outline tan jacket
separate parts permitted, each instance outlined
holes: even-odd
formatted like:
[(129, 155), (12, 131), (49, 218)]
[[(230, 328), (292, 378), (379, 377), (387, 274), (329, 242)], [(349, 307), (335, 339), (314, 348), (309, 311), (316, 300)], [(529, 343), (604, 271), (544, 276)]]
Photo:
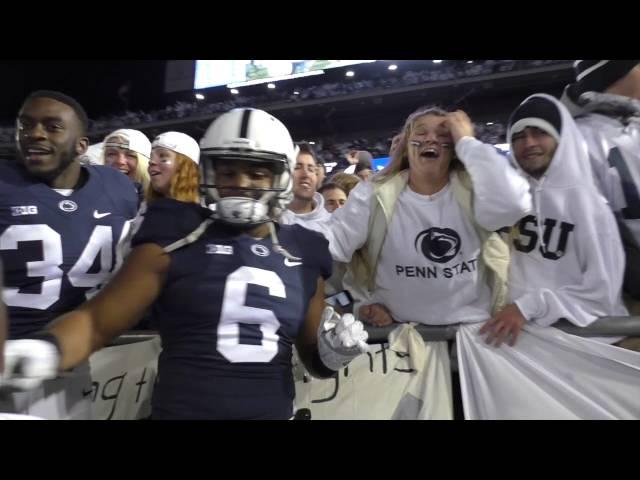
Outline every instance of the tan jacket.
[[(383, 183), (373, 183), (374, 192), (370, 217), (367, 241), (353, 256), (344, 279), (344, 285), (354, 296), (354, 313), (357, 317), (360, 304), (366, 304), (375, 287), (375, 283), (377, 264), (398, 197), (408, 183), (408, 169), (395, 175)], [(510, 254), (508, 245), (497, 233), (487, 231), (478, 225), (473, 216), (473, 195), (471, 179), (467, 171), (453, 171), (450, 177), (451, 187), (456, 199), (474, 226), (482, 243), (482, 251), (479, 266), (481, 272), (488, 268), (487, 277), (492, 293), (492, 313), (496, 312), (506, 304), (508, 297), (507, 283)]]

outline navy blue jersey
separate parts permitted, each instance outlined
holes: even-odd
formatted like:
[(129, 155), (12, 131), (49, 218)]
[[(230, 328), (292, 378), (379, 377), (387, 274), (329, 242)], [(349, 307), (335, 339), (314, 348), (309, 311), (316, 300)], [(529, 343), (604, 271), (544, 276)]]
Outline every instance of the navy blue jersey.
[(118, 260), (117, 245), (126, 234), (137, 209), (137, 195), (131, 179), (111, 168), (100, 166), (83, 166), (89, 177), (85, 184), (68, 196), (63, 195), (26, 174), (22, 167), (14, 163), (0, 162), (0, 253), (5, 271), (4, 299), (8, 308), (10, 324), (10, 338), (26, 337), (39, 330), (57, 316), (72, 310), (85, 301), (110, 275)]
[[(283, 419), (291, 417), (294, 392), (291, 363), (292, 345), (304, 322), (309, 301), (315, 293), (318, 278), (330, 276), (332, 263), (326, 239), (321, 235), (296, 225), (278, 227), (277, 233), (280, 244), (301, 261), (292, 261), (275, 252), (270, 238), (256, 239), (221, 222), (214, 222), (196, 242), (172, 251), (170, 266), (163, 289), (153, 308), (154, 324), (161, 334), (163, 348), (158, 365), (159, 379), (153, 394), (153, 418), (208, 419)], [(193, 232), (212, 212), (198, 205), (163, 199), (152, 204), (131, 245), (154, 243), (165, 247)]]

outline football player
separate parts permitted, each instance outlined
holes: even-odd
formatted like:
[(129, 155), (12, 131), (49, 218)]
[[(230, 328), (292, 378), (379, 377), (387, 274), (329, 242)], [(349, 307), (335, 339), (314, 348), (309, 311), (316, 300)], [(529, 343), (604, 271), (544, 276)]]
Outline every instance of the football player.
[(235, 109), (214, 120), (200, 143), (202, 176), (207, 195), (216, 202), (211, 208), (163, 197), (150, 205), (140, 228), (132, 240), (133, 249), (119, 272), (101, 292), (73, 312), (63, 316), (26, 347), (12, 341), (6, 346), (5, 361), (13, 372), (19, 364), (20, 375), (14, 375), (6, 381), (44, 377), (59, 369), (68, 369), (86, 360), (89, 355), (135, 324), (151, 304), (163, 347), (158, 366), (159, 379), (153, 394), (152, 415), (153, 419), (289, 419), (293, 413), (294, 386), (291, 361), (293, 344), (311, 374), (327, 378), (366, 349), (367, 334), (351, 314), (341, 317), (324, 304), (324, 279), (331, 275), (331, 258), (325, 237), (297, 225), (277, 225), (274, 221), (292, 199), (292, 178), (297, 152), (286, 126), (267, 113), (256, 109)]
[[(77, 101), (59, 92), (37, 91), (28, 96), (18, 113), (16, 138), (19, 162), (0, 162), (0, 257), (4, 264), (5, 282), (3, 293), (9, 316), (9, 339), (28, 338), (40, 330), (55, 317), (74, 309), (95, 293), (108, 278), (121, 260), (118, 245), (127, 233), (130, 220), (136, 215), (137, 197), (133, 182), (113, 169), (101, 166), (80, 165), (78, 158), (86, 152), (88, 145), (86, 134), (88, 121), (85, 111)], [(46, 418), (74, 418), (71, 405), (82, 403), (82, 385), (78, 385), (76, 393), (49, 412), (38, 412)], [(19, 413), (40, 401), (57, 403), (42, 391), (42, 398), (35, 394), (14, 397), (14, 407), (3, 406), (0, 410), (12, 409)], [(54, 390), (66, 391), (67, 381), (60, 383), (60, 389), (47, 388), (48, 393)], [(78, 415), (82, 417), (89, 411), (86, 404)]]

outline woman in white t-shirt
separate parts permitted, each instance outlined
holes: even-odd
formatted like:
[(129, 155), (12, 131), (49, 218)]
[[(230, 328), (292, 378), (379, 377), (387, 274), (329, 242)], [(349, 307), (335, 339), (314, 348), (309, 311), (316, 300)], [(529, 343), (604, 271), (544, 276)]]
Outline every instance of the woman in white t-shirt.
[(344, 285), (356, 299), (355, 313), (364, 321), (377, 326), (387, 325), (394, 321), (436, 325), (485, 321), (504, 303), (508, 253), (507, 245), (494, 232), (503, 227), (513, 225), (531, 209), (531, 201), (528, 184), (494, 148), (475, 139), (471, 121), (463, 111), (449, 113), (437, 108), (420, 109), (408, 117), (390, 164), (370, 181), (359, 184), (352, 192), (345, 206), (334, 213), (325, 230), (334, 260), (350, 263)]

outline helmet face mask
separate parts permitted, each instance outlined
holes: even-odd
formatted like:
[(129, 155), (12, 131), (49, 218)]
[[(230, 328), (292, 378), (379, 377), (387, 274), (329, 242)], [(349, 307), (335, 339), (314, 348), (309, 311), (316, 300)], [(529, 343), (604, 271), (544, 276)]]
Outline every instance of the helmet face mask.
[[(292, 199), (292, 177), (297, 151), (285, 126), (266, 112), (254, 109), (234, 109), (217, 118), (208, 129), (200, 143), (203, 198), (207, 201), (215, 203), (211, 206), (220, 220), (239, 226), (250, 226), (271, 221), (279, 216)], [(273, 173), (273, 181), (270, 187), (260, 188), (234, 186), (222, 187), (216, 179), (216, 169), (224, 163), (231, 164), (235, 162), (249, 162), (247, 168), (267, 168)], [(232, 189), (234, 193), (233, 197), (224, 195), (224, 189)]]

